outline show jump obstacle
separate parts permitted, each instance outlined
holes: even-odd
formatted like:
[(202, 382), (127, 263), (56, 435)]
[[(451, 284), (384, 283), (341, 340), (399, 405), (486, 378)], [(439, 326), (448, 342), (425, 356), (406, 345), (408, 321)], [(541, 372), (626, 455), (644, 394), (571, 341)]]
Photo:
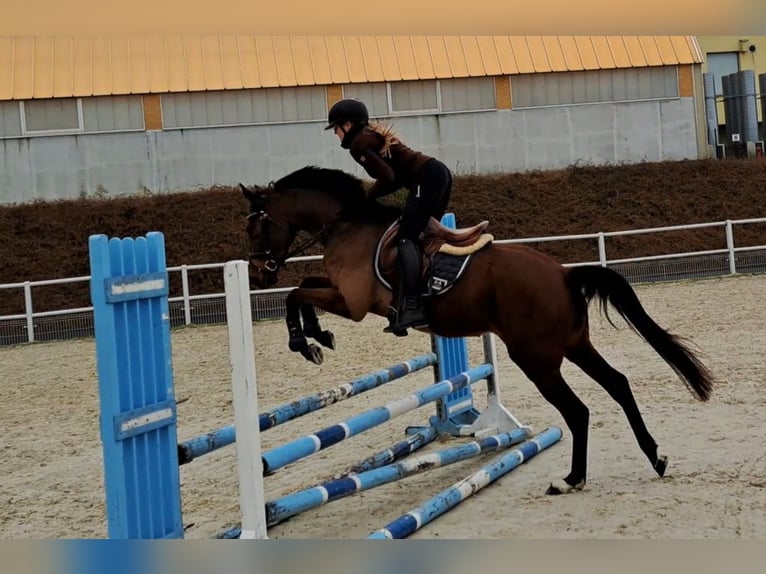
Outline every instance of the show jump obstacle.
[[(496, 377), (496, 351), (492, 334), (484, 335), (484, 363), (470, 367), (466, 339), (432, 337), (432, 351), (360, 377), (345, 384), (260, 412), (258, 406), (248, 265), (246, 261), (229, 261), (224, 265), (225, 293), (235, 423), (178, 444), (170, 337), (169, 286), (163, 233), (151, 232), (142, 237), (120, 239), (97, 235), (90, 236), (91, 297), (93, 302), (100, 401), (100, 429), (103, 446), (108, 537), (115, 539), (184, 538), (179, 465), (235, 442), (242, 526), (222, 533), (219, 538), (266, 538), (268, 528), (304, 511), (359, 492), (489, 452), (504, 451), (495, 460), (370, 534), (368, 538), (404, 538), (561, 439), (562, 429), (552, 426), (535, 436), (501, 403)], [(429, 403), (436, 403), (436, 412), (425, 426), (406, 428), (406, 438), (356, 464), (333, 479), (268, 502), (264, 496), (264, 478), (293, 463)], [(434, 384), (400, 399), (261, 453), (260, 432), (384, 385), (428, 367), (434, 370)], [(452, 447), (409, 456), (443, 434), (474, 439)], [(487, 384), (487, 406), (481, 413), (474, 404), (471, 386), (483, 379)], [(449, 213), (443, 222), (454, 227), (454, 220)]]

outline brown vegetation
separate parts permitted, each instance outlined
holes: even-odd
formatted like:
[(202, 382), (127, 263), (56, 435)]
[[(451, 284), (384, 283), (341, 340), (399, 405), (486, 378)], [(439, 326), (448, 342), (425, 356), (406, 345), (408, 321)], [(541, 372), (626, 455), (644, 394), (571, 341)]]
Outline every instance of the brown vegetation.
[[(747, 160), (702, 160), (599, 167), (575, 165), (562, 170), (456, 177), (450, 207), (461, 226), (488, 219), (496, 239), (591, 233), (766, 216), (766, 158)], [(115, 236), (138, 236), (154, 230), (165, 232), (168, 265), (211, 263), (245, 257), (244, 230), (246, 204), (237, 188), (219, 187), (208, 190), (143, 197), (31, 203), (0, 207), (0, 283), (88, 275), (88, 236), (99, 233)], [(725, 245), (722, 227), (607, 239), (607, 252), (610, 259), (721, 248)], [(33, 293), (35, 311), (90, 306), (88, 284), (36, 287)], [(533, 245), (565, 262), (597, 260), (597, 242), (591, 239)], [(222, 292), (220, 270), (190, 272), (191, 293)], [(766, 244), (766, 224), (737, 228), (736, 245)], [(21, 290), (6, 291), (0, 299), (0, 315), (24, 312)], [(294, 285), (302, 273), (320, 271), (319, 263), (292, 264), (282, 275), (280, 286)], [(181, 294), (177, 274), (173, 274), (172, 295)], [(402, 192), (381, 201), (394, 202), (402, 200)]]

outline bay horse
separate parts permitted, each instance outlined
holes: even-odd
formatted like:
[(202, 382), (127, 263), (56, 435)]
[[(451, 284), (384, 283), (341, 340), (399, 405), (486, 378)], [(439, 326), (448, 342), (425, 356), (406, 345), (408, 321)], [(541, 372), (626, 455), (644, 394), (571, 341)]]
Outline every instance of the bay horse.
[[(696, 399), (707, 402), (713, 389), (714, 377), (682, 338), (662, 328), (647, 314), (630, 283), (619, 273), (601, 265), (565, 266), (545, 254), (524, 245), (493, 243), (486, 221), (467, 229), (451, 230), (432, 218), (424, 237), (424, 282), (431, 277), (425, 300), (429, 323), (422, 331), (446, 337), (478, 336), (491, 331), (503, 342), (509, 356), (563, 418), (573, 437), (570, 474), (549, 484), (546, 494), (561, 494), (582, 490), (586, 483), (589, 422), (589, 410), (562, 377), (561, 366), (565, 357), (597, 382), (620, 405), (640, 447), (660, 478), (666, 471), (668, 456), (658, 454), (658, 446), (645, 424), (626, 377), (609, 364), (592, 345), (589, 334), (588, 306), (595, 297), (600, 303), (600, 310), (614, 327), (606, 306), (611, 304), (631, 328), (665, 360)], [(322, 362), (322, 349), (306, 339), (311, 337), (326, 348), (335, 349), (335, 335), (321, 328), (314, 307), (359, 323), (369, 313), (388, 317), (393, 295), (391, 285), (398, 285), (393, 237), (401, 210), (365, 198), (364, 181), (344, 171), (306, 166), (264, 187), (239, 185), (248, 203), (247, 232), (252, 283), (259, 289), (274, 285), (286, 260), (316, 243), (323, 245), (323, 264), (327, 276), (307, 276), (286, 297), (286, 322), (291, 350), (318, 364)], [(308, 244), (292, 247), (300, 230), (309, 234)]]

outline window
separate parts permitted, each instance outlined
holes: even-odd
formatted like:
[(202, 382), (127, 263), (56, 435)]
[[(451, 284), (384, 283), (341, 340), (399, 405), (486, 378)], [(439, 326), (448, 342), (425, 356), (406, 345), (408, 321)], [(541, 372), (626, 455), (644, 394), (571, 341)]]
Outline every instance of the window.
[(526, 74), (513, 76), (511, 80), (513, 108), (522, 108), (608, 102), (633, 101), (674, 98), (679, 97), (677, 71), (675, 66), (643, 68)]
[(739, 62), (739, 57), (737, 52), (724, 52), (720, 53), (707, 53), (707, 65), (708, 71), (713, 75), (715, 83), (715, 96), (723, 96), (722, 82), (721, 78), (732, 73), (736, 73), (740, 71)]
[(141, 96), (100, 96), (83, 98), (64, 98), (0, 102), (0, 138), (79, 133), (91, 133), (138, 130), (144, 130), (143, 104)]
[(95, 132), (144, 130), (143, 99), (139, 96), (111, 96), (109, 97), (91, 97), (82, 99), (83, 132)]
[(326, 118), (326, 93), (324, 87), (271, 88), (248, 90), (175, 93), (161, 95), (161, 101), (164, 127), (168, 129), (214, 126), (283, 123), (322, 120)]
[(371, 117), (382, 117), (397, 115), (461, 112), (492, 110), (496, 109), (494, 77), (477, 77), (434, 80), (404, 81), (387, 83), (355, 84), (346, 85), (343, 89), (344, 96), (359, 98), (367, 104)]
[(22, 102), (24, 126), (26, 133), (54, 131), (81, 131), (81, 115), (80, 100), (68, 98), (66, 99), (56, 99), (34, 100)]
[(371, 117), (382, 117), (390, 115), (389, 109), (387, 85), (385, 82), (378, 82), (367, 84), (351, 84), (343, 87), (343, 93), (345, 97), (350, 97), (359, 99), (365, 102)]
[(440, 80), (441, 104), (442, 111), (449, 112), (487, 110), (496, 110), (495, 87), (494, 80), (491, 76), (482, 78), (461, 78)]
[(390, 95), (390, 110), (392, 114), (403, 113), (434, 112), (438, 112), (440, 108), (439, 103), (439, 94), (437, 81), (433, 80), (426, 81), (401, 81), (388, 84)]
[(0, 137), (18, 137), (22, 135), (20, 106), (19, 102), (13, 101), (4, 101), (0, 103)]

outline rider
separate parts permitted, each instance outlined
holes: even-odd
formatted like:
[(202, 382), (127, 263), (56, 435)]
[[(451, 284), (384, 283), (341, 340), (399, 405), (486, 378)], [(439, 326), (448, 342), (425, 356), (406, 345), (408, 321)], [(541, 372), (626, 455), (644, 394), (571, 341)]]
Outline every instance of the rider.
[(375, 181), (367, 195), (373, 199), (390, 194), (405, 186), (409, 191), (399, 226), (397, 242), (401, 275), (400, 293), (396, 316), (383, 331), (406, 335), (406, 328), (424, 327), (428, 325), (420, 296), (422, 255), (420, 241), (430, 217), (440, 219), (447, 207), (452, 187), (452, 174), (445, 164), (432, 157), (412, 149), (403, 143), (390, 128), (369, 121), (368, 109), (362, 101), (352, 98), (345, 98), (336, 102), (329, 111), (327, 129), (333, 129), (341, 144)]

